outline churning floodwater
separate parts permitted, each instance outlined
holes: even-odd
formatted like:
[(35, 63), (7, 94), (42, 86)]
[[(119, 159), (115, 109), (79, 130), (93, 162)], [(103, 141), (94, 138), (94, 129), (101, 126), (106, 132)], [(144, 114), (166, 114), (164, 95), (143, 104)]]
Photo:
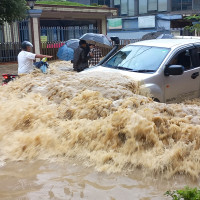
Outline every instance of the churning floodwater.
[(42, 74), (36, 71), (0, 88), (0, 199), (85, 199), (107, 199), (111, 200), (132, 199), (148, 200), (153, 199), (165, 199), (163, 194), (166, 190), (178, 188), (187, 185), (198, 185), (200, 170), (200, 98), (179, 104), (166, 104), (153, 102), (149, 97), (149, 93), (140, 87), (140, 84), (122, 75), (111, 73), (96, 72), (92, 73), (76, 73), (72, 71), (69, 63), (63, 62), (51, 63), (49, 74)]

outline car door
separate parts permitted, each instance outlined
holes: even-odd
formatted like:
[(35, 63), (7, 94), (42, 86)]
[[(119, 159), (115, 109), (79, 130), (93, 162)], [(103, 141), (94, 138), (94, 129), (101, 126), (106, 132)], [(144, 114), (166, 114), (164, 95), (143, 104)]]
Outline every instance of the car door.
[[(199, 55), (200, 49), (197, 47), (189, 47), (191, 48), (186, 48), (179, 51), (176, 54), (169, 62), (169, 66), (170, 64), (183, 65), (184, 67), (184, 71), (182, 75), (175, 75), (165, 76), (165, 101), (166, 103), (175, 102), (180, 102), (184, 100), (185, 99), (189, 99), (197, 97), (199, 97), (200, 91), (200, 62)], [(172, 63), (175, 62), (177, 63)]]

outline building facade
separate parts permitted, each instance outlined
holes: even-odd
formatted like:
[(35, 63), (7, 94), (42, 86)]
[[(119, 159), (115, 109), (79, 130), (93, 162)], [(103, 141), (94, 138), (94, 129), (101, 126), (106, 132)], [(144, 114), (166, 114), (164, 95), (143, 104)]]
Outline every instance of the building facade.
[[(185, 32), (184, 27), (192, 24), (184, 19), (184, 16), (199, 13), (200, 7), (200, 0), (81, 0), (81, 3), (90, 4), (95, 3), (99, 5), (105, 5), (109, 7), (116, 8), (118, 9), (118, 16), (114, 18), (109, 18), (107, 27), (109, 36), (117, 36), (121, 39), (140, 39), (145, 33), (160, 31), (166, 33), (171, 32), (176, 35), (187, 34), (192, 34), (187, 31), (187, 33)], [(75, 2), (80, 2), (80, 0), (69, 0)]]
[(117, 9), (114, 8), (104, 7), (73, 6), (53, 5), (36, 4), (34, 8), (28, 11), (27, 19), (21, 22), (16, 21), (11, 24), (5, 23), (4, 25), (0, 25), (0, 62), (15, 61), (20, 50), (20, 45), (22, 41), (27, 40), (32, 42), (34, 47), (33, 48), (35, 53), (40, 54), (43, 48), (59, 49), (60, 42), (64, 42), (70, 39), (79, 38), (85, 33), (90, 32), (107, 34), (107, 17), (111, 18), (117, 15)]
[(69, 1), (83, 4), (88, 5), (96, 4), (99, 5), (105, 5), (109, 7), (114, 7), (114, 1), (112, 0), (67, 0)]
[(172, 33), (176, 35), (182, 35), (187, 34), (185, 35), (192, 34), (188, 31), (184, 31), (184, 27), (192, 24), (183, 18), (184, 16), (198, 13), (200, 8), (200, 0), (113, 0), (113, 7), (118, 8), (118, 18), (112, 19), (108, 19), (108, 33), (110, 36), (114, 35), (118, 36), (122, 39), (139, 39), (145, 34), (151, 32), (155, 32), (159, 31), (165, 33)]

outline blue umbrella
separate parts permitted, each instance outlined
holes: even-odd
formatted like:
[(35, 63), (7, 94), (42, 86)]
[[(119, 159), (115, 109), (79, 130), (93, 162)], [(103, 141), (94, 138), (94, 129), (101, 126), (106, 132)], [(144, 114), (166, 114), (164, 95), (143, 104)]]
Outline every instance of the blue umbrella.
[(78, 39), (69, 39), (71, 40), (67, 40), (65, 44), (68, 45), (66, 46), (73, 49), (73, 50), (77, 49), (79, 45), (79, 41), (81, 40)]
[(74, 56), (74, 50), (71, 48), (67, 47), (67, 45), (64, 45), (58, 49), (57, 56), (60, 60), (65, 60), (66, 61), (73, 60)]

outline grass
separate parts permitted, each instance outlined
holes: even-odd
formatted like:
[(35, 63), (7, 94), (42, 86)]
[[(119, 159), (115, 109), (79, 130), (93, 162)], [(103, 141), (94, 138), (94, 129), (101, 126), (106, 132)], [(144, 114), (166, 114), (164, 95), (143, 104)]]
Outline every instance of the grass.
[(72, 6), (81, 6), (84, 7), (82, 6), (92, 7), (89, 5), (87, 5), (74, 2), (60, 0), (56, 0), (50, 1), (51, 0), (47, 1), (40, 1), (40, 0), (36, 2), (36, 4), (40, 4), (53, 5), (57, 5)]

